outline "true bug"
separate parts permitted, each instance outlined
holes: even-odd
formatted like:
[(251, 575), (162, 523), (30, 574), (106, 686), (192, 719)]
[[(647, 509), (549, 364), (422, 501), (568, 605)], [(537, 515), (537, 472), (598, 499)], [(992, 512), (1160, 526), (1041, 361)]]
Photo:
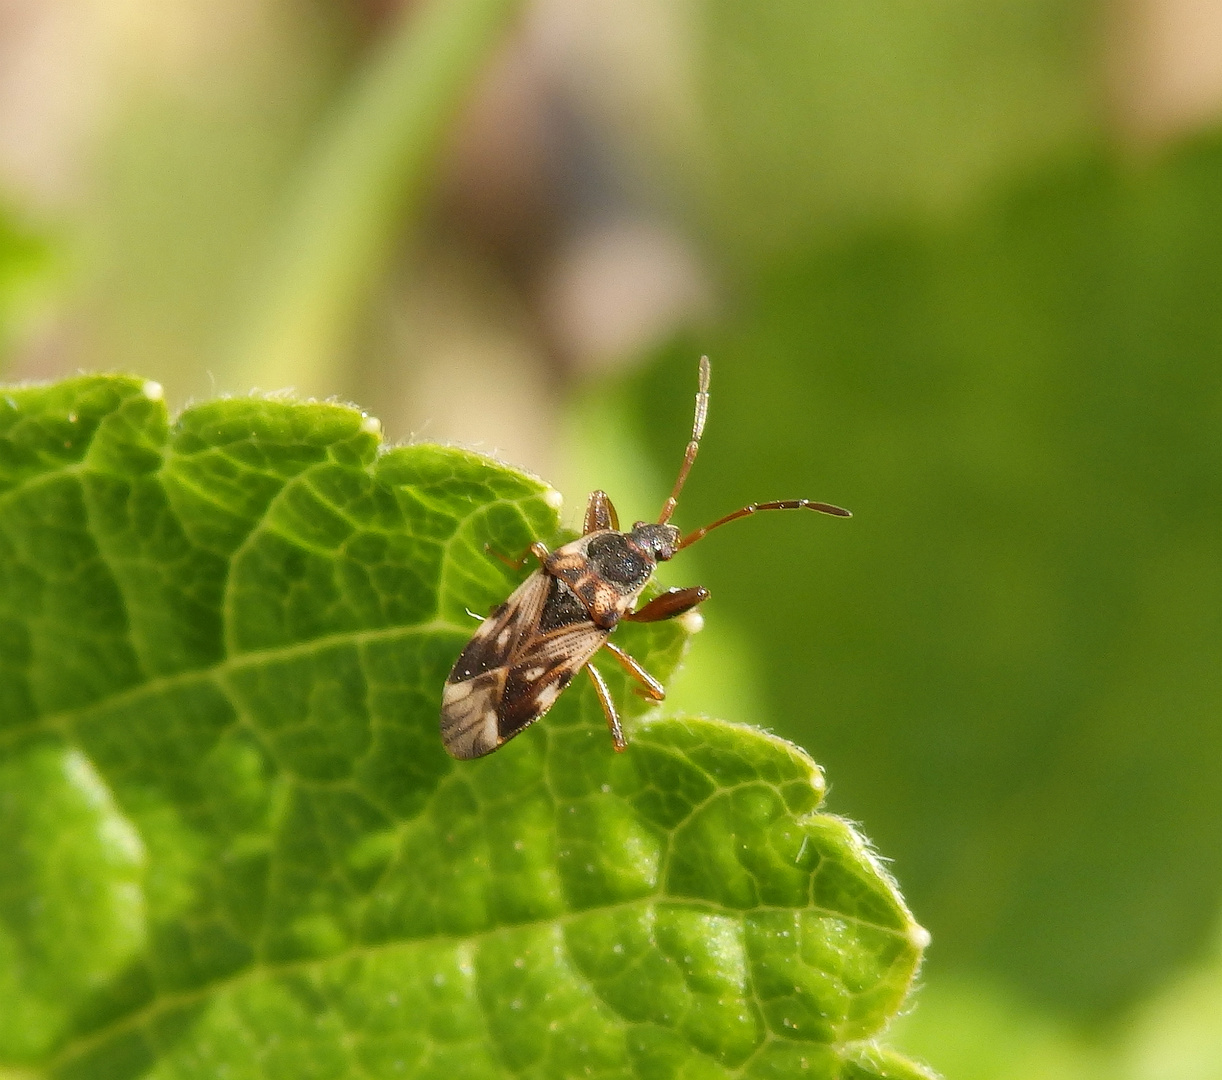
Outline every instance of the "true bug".
[(544, 715), (583, 666), (588, 673), (600, 700), (617, 752), (626, 749), (626, 740), (604, 680), (589, 660), (605, 647), (639, 684), (643, 695), (657, 702), (665, 698), (664, 688), (608, 638), (619, 621), (654, 622), (682, 615), (710, 597), (704, 587), (673, 588), (653, 598), (637, 611), (632, 608), (660, 563), (720, 526), (762, 510), (807, 509), (846, 518), (851, 512), (829, 504), (804, 499), (753, 503), (684, 536), (669, 522), (698, 451), (708, 411), (710, 370), (708, 357), (701, 358), (692, 433), (674, 486), (656, 523), (636, 522), (630, 532), (620, 532), (616, 510), (605, 492), (597, 489), (588, 498), (582, 536), (550, 553), (542, 543), (533, 543), (516, 566), (533, 554), (541, 566), (484, 620), (455, 663), (443, 690), (440, 729), (445, 749), (456, 759), (472, 759), (491, 753)]

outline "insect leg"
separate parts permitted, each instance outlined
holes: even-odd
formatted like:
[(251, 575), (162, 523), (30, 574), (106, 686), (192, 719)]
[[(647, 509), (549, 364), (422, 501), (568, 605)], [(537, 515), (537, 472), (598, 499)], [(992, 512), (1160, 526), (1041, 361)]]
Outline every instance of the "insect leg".
[(548, 548), (540, 542), (536, 541), (529, 546), (517, 560), (513, 560), (497, 551), (489, 544), (485, 544), (484, 549), (486, 554), (491, 554), (505, 565), (515, 572), (521, 570), (529, 556), (533, 555), (542, 564), (549, 554)]
[(673, 588), (655, 597), (639, 610), (623, 616), (625, 620), (645, 623), (660, 621), (682, 615), (709, 598), (710, 594), (708, 590), (702, 587)]
[(583, 529), (583, 536), (595, 531), (610, 529), (618, 531), (619, 527), (618, 515), (608, 495), (603, 490), (596, 490), (590, 494), (585, 513)]
[(640, 685), (637, 691), (642, 696), (654, 701), (659, 702), (665, 700), (665, 690), (663, 686), (639, 665), (635, 659), (612, 643), (608, 641), (604, 646), (617, 660), (629, 675), (636, 679)]
[(593, 682), (603, 710), (613, 741), (616, 752), (623, 752), (628, 746), (614, 705), (604, 680), (601, 675), (592, 664), (587, 664), (585, 669)]

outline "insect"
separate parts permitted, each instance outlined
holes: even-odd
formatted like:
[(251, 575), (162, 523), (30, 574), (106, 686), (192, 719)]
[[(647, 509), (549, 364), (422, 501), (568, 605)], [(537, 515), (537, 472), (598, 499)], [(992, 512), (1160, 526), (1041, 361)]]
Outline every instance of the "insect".
[(588, 498), (582, 536), (552, 551), (536, 541), (514, 566), (520, 568), (532, 554), (540, 566), (484, 620), (455, 663), (443, 690), (440, 727), (444, 748), (456, 759), (471, 759), (490, 754), (545, 714), (584, 666), (600, 700), (616, 751), (624, 751), (627, 745), (616, 709), (602, 676), (590, 662), (599, 649), (606, 649), (639, 685), (639, 693), (653, 701), (664, 700), (664, 687), (608, 638), (620, 621), (649, 623), (681, 616), (710, 597), (703, 587), (673, 588), (633, 610), (660, 561), (666, 561), (720, 526), (764, 510), (808, 509), (845, 518), (851, 512), (829, 504), (803, 499), (752, 503), (684, 536), (670, 521), (698, 450), (708, 411), (710, 371), (708, 357), (701, 358), (692, 433), (674, 486), (655, 523), (637, 522), (629, 532), (621, 532), (614, 506), (605, 492), (596, 489)]

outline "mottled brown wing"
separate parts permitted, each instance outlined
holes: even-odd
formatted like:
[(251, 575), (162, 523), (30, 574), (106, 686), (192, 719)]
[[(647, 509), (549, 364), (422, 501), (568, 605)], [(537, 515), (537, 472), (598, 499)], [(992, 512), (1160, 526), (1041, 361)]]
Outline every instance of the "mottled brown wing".
[(446, 749), (454, 758), (469, 759), (490, 753), (545, 714), (571, 680), (606, 641), (609, 633), (594, 625), (580, 601), (564, 583), (537, 570), (479, 628), (453, 667), (444, 689), (441, 713), (441, 736)]

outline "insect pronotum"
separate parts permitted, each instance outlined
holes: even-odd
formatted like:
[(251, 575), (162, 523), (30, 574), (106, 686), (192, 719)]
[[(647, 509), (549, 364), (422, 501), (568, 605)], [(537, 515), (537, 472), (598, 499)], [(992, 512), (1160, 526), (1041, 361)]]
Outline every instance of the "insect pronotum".
[(665, 689), (631, 657), (609, 641), (609, 635), (620, 621), (653, 622), (680, 616), (710, 597), (700, 586), (667, 590), (634, 611), (634, 606), (661, 561), (665, 561), (722, 525), (764, 510), (808, 509), (845, 518), (851, 512), (829, 504), (803, 499), (752, 503), (684, 536), (670, 521), (697, 454), (708, 411), (710, 370), (708, 357), (701, 357), (692, 433), (675, 483), (656, 523), (637, 522), (629, 532), (620, 532), (617, 514), (607, 494), (599, 489), (588, 497), (582, 536), (550, 553), (542, 543), (533, 543), (514, 566), (520, 567), (531, 554), (541, 565), (483, 621), (455, 663), (443, 690), (440, 729), (445, 749), (456, 759), (472, 759), (491, 753), (544, 715), (583, 666), (595, 686), (617, 751), (626, 749), (626, 739), (604, 680), (589, 660), (605, 647), (638, 683), (641, 694), (654, 701), (664, 700)]

